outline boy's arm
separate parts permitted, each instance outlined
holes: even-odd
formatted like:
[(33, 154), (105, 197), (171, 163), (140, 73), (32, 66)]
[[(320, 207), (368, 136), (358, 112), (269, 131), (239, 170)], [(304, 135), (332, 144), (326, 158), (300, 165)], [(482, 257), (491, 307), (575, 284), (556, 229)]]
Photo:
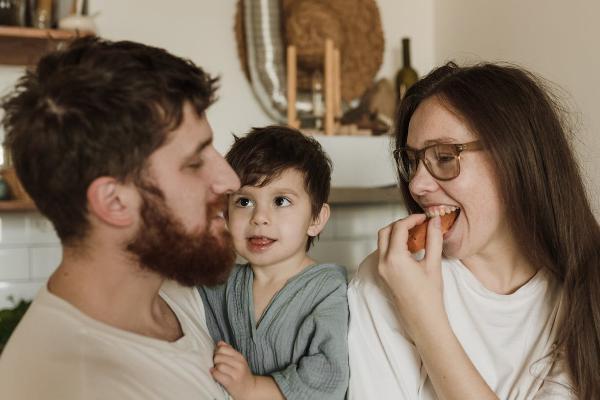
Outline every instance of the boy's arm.
[(243, 355), (224, 342), (218, 342), (214, 357), (215, 367), (211, 369), (211, 374), (216, 381), (223, 385), (230, 395), (236, 400), (286, 400), (272, 377), (256, 376), (252, 374)]
[(315, 305), (313, 312), (300, 329), (299, 334), (310, 335), (311, 339), (305, 356), (283, 370), (271, 374), (286, 398), (290, 400), (297, 398), (316, 398), (326, 400), (343, 400), (347, 390), (349, 374), (347, 338), (348, 326), (348, 308), (346, 291), (347, 287), (345, 277), (337, 273), (322, 286), (321, 293), (325, 292), (318, 304)]

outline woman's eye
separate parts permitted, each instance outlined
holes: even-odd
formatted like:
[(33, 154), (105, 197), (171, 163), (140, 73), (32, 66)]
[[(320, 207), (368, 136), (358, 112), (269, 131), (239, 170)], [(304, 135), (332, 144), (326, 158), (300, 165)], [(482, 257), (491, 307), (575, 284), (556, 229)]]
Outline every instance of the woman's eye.
[(291, 205), (291, 203), (289, 199), (285, 197), (276, 197), (274, 201), (275, 205), (279, 207), (285, 207)]
[(250, 199), (241, 197), (243, 198), (239, 198), (235, 201), (235, 205), (239, 207), (249, 207), (253, 205), (252, 201)]
[(453, 162), (455, 158), (455, 156), (451, 154), (438, 154), (437, 158), (437, 162), (442, 164), (446, 163)]

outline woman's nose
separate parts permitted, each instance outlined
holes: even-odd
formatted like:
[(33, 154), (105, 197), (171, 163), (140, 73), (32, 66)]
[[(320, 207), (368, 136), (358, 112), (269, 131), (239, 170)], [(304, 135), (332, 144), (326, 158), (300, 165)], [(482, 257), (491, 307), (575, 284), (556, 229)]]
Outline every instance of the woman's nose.
[(428, 192), (432, 192), (438, 188), (438, 182), (431, 174), (427, 169), (423, 161), (418, 164), (418, 165), (414, 175), (409, 183), (409, 190), (413, 195), (420, 196)]

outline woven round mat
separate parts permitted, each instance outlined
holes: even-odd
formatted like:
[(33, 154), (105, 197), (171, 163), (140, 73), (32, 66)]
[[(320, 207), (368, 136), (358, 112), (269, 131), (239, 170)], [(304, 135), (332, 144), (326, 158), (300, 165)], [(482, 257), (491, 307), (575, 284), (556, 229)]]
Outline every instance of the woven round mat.
[[(282, 0), (283, 41), (285, 46), (296, 45), (298, 57), (298, 85), (300, 90), (307, 91), (311, 89), (311, 78), (314, 71), (323, 68), (325, 39), (330, 37), (341, 52), (342, 98), (347, 101), (360, 97), (371, 84), (382, 62), (384, 46), (384, 41), (379, 12), (375, 0)], [(235, 21), (235, 31), (239, 58), (246, 76), (249, 77), (247, 62), (243, 18), (243, 0), (238, 0)]]

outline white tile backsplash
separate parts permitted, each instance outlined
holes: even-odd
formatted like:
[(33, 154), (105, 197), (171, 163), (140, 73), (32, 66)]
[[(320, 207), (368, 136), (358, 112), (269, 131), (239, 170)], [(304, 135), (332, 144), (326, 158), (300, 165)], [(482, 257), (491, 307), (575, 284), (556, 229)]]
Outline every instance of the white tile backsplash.
[(333, 262), (345, 266), (348, 270), (350, 278), (353, 274), (361, 261), (377, 247), (377, 234), (378, 230), (406, 214), (404, 207), (399, 204), (356, 204), (354, 205), (333, 205), (331, 217), (320, 239), (310, 251), (310, 255), (319, 262)]
[[(13, 295), (17, 301), (21, 298), (32, 299), (37, 292), (61, 261), (62, 252), (59, 240), (50, 223), (38, 213), (28, 212), (26, 213), (0, 213), (0, 309), (11, 306), (6, 297)], [(333, 204), (331, 218), (310, 252), (311, 256), (321, 262), (333, 262), (347, 267), (351, 277), (361, 261), (370, 253), (376, 249), (377, 231), (394, 220), (407, 215), (402, 205), (393, 204), (337, 205)]]
[(330, 262), (345, 266), (348, 271), (349, 279), (354, 274), (360, 263), (365, 257), (376, 249), (377, 245), (377, 241), (374, 237), (373, 239), (333, 239), (324, 241), (320, 241), (311, 249), (310, 253), (311, 257), (320, 262)]
[(41, 243), (51, 243), (58, 244), (59, 240), (52, 226), (48, 220), (36, 212), (16, 212), (12, 213), (0, 213), (0, 218), (1, 222), (0, 227), (2, 230), (0, 237), (0, 245), (22, 244)]
[(51, 275), (60, 263), (62, 258), (62, 249), (59, 245), (51, 247), (33, 247), (29, 249), (30, 255), (30, 261), (31, 277), (34, 279), (45, 279)]
[(11, 295), (17, 303), (20, 299), (32, 299), (59, 263), (61, 258), (62, 252), (59, 240), (52, 226), (47, 219), (36, 212), (10, 212), (8, 213), (0, 213), (0, 309), (10, 307), (14, 305), (8, 300)]
[(13, 280), (29, 280), (29, 254), (27, 248), (0, 248), (0, 281)]
[(335, 234), (335, 238), (363, 238), (376, 237), (379, 230), (389, 224), (394, 220), (394, 208), (400, 207), (392, 204), (378, 204), (370, 205), (344, 205), (336, 206), (333, 213), (336, 221)]
[(13, 281), (12, 282), (0, 281), (0, 309), (9, 308), (13, 308), (13, 303), (9, 300), (11, 296), (16, 304), (21, 299), (29, 300), (33, 299), (41, 287), (45, 284), (45, 280), (41, 281), (27, 281), (23, 282)]

